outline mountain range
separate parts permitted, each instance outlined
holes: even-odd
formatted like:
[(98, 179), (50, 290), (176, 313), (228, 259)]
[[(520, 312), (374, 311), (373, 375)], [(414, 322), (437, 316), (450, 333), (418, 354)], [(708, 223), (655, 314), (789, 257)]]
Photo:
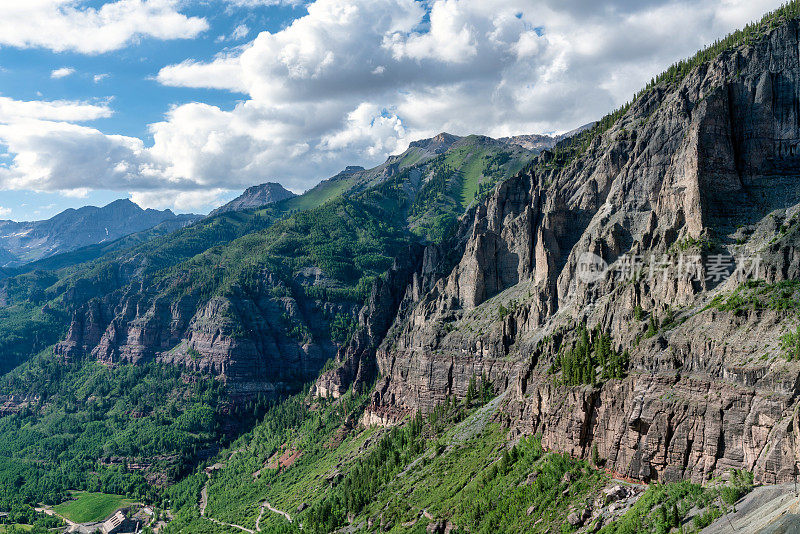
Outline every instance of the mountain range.
[(790, 532), (800, 521), (795, 485), (800, 454), (800, 175), (798, 103), (800, 99), (800, 3), (792, 2), (656, 76), (631, 102), (567, 136), (461, 137), (445, 133), (417, 142), (373, 169), (351, 166), (299, 196), (270, 183), (252, 188), (208, 217), (171, 232), (148, 230), (32, 263), (0, 279), (0, 510), (37, 517), (35, 507), (63, 502), (73, 489), (123, 495), (170, 512), (161, 532), (731, 532)]
[(128, 199), (120, 199), (102, 207), (87, 206), (77, 209), (68, 209), (46, 220), (30, 222), (0, 221), (0, 267), (12, 267), (77, 249), (85, 246), (113, 241), (121, 237), (162, 224), (169, 230), (175, 230), (198, 220), (201, 216), (188, 214), (184, 215), (176, 215), (170, 210), (143, 209)]

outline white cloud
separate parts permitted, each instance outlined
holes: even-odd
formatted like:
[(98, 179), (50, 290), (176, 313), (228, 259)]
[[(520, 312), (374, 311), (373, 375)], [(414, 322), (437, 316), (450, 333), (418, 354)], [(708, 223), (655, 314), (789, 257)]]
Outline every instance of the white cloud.
[(263, 6), (276, 6), (280, 5), (297, 6), (304, 4), (304, 0), (224, 0), (228, 3), (234, 6), (241, 7), (245, 7), (249, 8)]
[(232, 31), (230, 35), (221, 35), (214, 41), (218, 42), (233, 41), (238, 41), (247, 37), (250, 33), (250, 28), (245, 24), (238, 24)]
[(675, 61), (777, 6), (780, 0), (713, 0), (702, 4), (678, 0), (617, 0), (600, 4), (591, 1), (465, 0), (319, 0), (306, 6), (308, 13), (277, 32), (261, 32), (250, 43), (203, 63), (192, 59), (162, 68), (156, 79), (164, 85), (223, 89), (247, 95), (230, 110), (198, 102), (174, 106), (160, 122), (148, 126), (154, 143), (147, 148), (140, 139), (106, 135), (89, 127), (59, 124), (52, 116), (33, 117), (20, 128), (0, 128), (0, 140), (14, 157), (11, 166), (0, 172), (0, 186), (57, 190), (84, 187), (129, 191), (143, 205), (199, 205), (227, 191), (274, 179), (294, 190), (304, 190), (349, 164), (373, 165), (405, 148), (409, 141), (444, 131), (458, 134), (481, 133), (495, 136), (566, 130), (598, 118), (626, 100), (652, 76)]
[(129, 137), (114, 135), (106, 135), (95, 129), (70, 123), (32, 119), (24, 119), (8, 124), (0, 124), (0, 139), (15, 156), (10, 167), (0, 167), (0, 185), (6, 189), (29, 189), (41, 191), (68, 191), (87, 188), (100, 189), (153, 188), (163, 186), (163, 172), (149, 156), (141, 140)]
[(54, 79), (58, 79), (62, 78), (67, 77), (75, 73), (75, 69), (70, 67), (62, 67), (52, 71), (50, 77)]
[(433, 3), (430, 15), (430, 27), (423, 32), (404, 34), (401, 30), (385, 36), (383, 45), (391, 50), (395, 59), (402, 59), (406, 57), (419, 60), (424, 59), (435, 59), (450, 63), (465, 63), (478, 55), (478, 42), (486, 38), (486, 34), (482, 34), (470, 16), (470, 10), (462, 8), (465, 3), (458, 0), (444, 0)]
[(232, 40), (239, 40), (244, 38), (248, 36), (250, 32), (250, 28), (244, 24), (240, 24), (235, 27), (230, 36)]
[(130, 197), (132, 201), (141, 206), (157, 209), (164, 209), (169, 208), (181, 211), (207, 211), (211, 208), (221, 205), (225, 200), (230, 191), (216, 188), (211, 190), (181, 191), (176, 190), (166, 191), (155, 191), (133, 192)]
[(96, 84), (101, 82), (109, 77), (109, 74), (105, 73), (101, 73), (103, 74), (97, 74), (93, 76), (93, 80)]
[(240, 92), (246, 92), (247, 88), (242, 78), (242, 72), (238, 57), (231, 57), (227, 58), (220, 58), (215, 61), (213, 68), (206, 64), (196, 62), (192, 60), (187, 60), (179, 64), (167, 66), (161, 69), (157, 76), (157, 80), (164, 85), (179, 87), (212, 88)]
[(354, 148), (365, 153), (370, 158), (380, 157), (403, 150), (406, 133), (401, 120), (396, 114), (391, 114), (373, 104), (364, 103), (348, 114), (344, 128), (337, 131), (323, 136), (318, 148), (323, 151), (338, 152)]
[(67, 101), (63, 100), (53, 101), (22, 101), (0, 96), (0, 123), (8, 123), (24, 119), (33, 119), (78, 122), (110, 117), (114, 111), (105, 103), (90, 103), (78, 101)]
[(0, 206), (0, 217), (8, 217), (11, 213), (13, 211), (9, 208), (4, 207)]
[(106, 3), (98, 8), (87, 6), (88, 2), (84, 0), (42, 0), (20, 1), (13, 0), (0, 3), (0, 44), (20, 48), (44, 48), (59, 52), (67, 50), (90, 54), (107, 52), (119, 49), (141, 38), (148, 37), (158, 39), (192, 38), (209, 28), (205, 19), (181, 14), (179, 8), (182, 3), (178, 0), (117, 0)]

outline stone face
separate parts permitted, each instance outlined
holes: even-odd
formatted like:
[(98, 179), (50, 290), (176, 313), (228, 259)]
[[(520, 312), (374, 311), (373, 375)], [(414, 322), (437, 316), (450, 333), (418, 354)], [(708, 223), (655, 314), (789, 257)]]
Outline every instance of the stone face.
[[(523, 433), (540, 433), (546, 446), (588, 458), (594, 445), (610, 470), (641, 480), (706, 479), (733, 467), (754, 470), (757, 480), (774, 483), (791, 479), (800, 454), (797, 395), (800, 391), (800, 363), (785, 361), (779, 337), (798, 323), (795, 314), (777, 309), (723, 310), (707, 306), (714, 296), (731, 292), (745, 279), (740, 272), (718, 281), (708, 266), (712, 255), (761, 256), (761, 276), (769, 283), (800, 279), (800, 156), (798, 22), (791, 20), (752, 45), (727, 52), (695, 69), (676, 86), (660, 85), (637, 99), (621, 119), (564, 168), (549, 167), (547, 152), (533, 166), (499, 186), (487, 200), (466, 215), (451, 243), (426, 249), (422, 266), (412, 278), (392, 327), (375, 354), (380, 378), (364, 421), (388, 424), (415, 410), (428, 411), (451, 395), (464, 396), (471, 377), (486, 377), (498, 391), (509, 390), (503, 409), (510, 425)], [(548, 373), (560, 347), (572, 343), (578, 323), (608, 331), (617, 350), (627, 349), (631, 356), (630, 375), (594, 386), (562, 386)], [(618, 270), (627, 254), (643, 256), (647, 271), (664, 255), (700, 270), (700, 280), (685, 272), (623, 280)], [(588, 251), (599, 256), (612, 267), (599, 280), (587, 282), (579, 276), (579, 258)], [(647, 316), (676, 321), (647, 338)], [(637, 307), (646, 318), (636, 318)]]

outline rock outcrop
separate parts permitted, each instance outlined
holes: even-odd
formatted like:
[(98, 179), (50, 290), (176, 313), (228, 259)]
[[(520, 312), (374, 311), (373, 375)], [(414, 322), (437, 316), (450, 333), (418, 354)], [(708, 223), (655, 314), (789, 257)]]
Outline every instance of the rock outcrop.
[[(545, 445), (586, 458), (594, 447), (609, 469), (642, 480), (706, 479), (733, 467), (754, 470), (757, 480), (775, 483), (793, 478), (800, 456), (798, 405), (800, 363), (787, 360), (781, 337), (797, 328), (800, 269), (800, 115), (800, 64), (797, 19), (770, 30), (763, 38), (699, 65), (678, 83), (663, 82), (638, 97), (617, 121), (564, 166), (548, 151), (518, 176), (500, 185), (492, 196), (465, 217), (449, 249), (457, 258), (436, 258), (441, 249), (432, 247), (406, 290), (406, 301), (375, 356), (380, 378), (366, 420), (387, 424), (414, 410), (427, 411), (450, 396), (463, 396), (472, 377), (485, 377), (499, 390), (509, 390), (504, 409), (507, 423), (527, 433), (540, 433)], [(610, 335), (615, 351), (629, 351), (630, 367), (627, 376), (569, 387), (559, 374), (558, 359), (575, 341), (578, 324)], [(608, 269), (587, 277), (587, 258)], [(742, 286), (755, 264), (761, 282)]]
[(422, 246), (412, 244), (399, 254), (394, 264), (384, 277), (378, 278), (373, 285), (369, 299), (359, 312), (357, 329), (348, 342), (340, 348), (337, 354), (338, 367), (320, 375), (311, 393), (323, 397), (337, 398), (346, 392), (349, 387), (355, 386), (359, 389), (370, 384), (376, 378), (375, 351), (383, 340), (397, 313), (410, 278), (416, 271), (422, 257)]

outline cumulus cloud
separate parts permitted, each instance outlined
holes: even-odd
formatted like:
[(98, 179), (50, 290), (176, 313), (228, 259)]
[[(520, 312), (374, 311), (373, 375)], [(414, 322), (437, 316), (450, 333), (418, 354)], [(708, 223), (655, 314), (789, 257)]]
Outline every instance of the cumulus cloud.
[[(482, 133), (493, 135), (565, 131), (598, 118), (626, 100), (654, 74), (720, 36), (777, 6), (778, 0), (721, 0), (700, 4), (671, 0), (636, 2), (624, 0), (598, 4), (580, 0), (564, 2), (542, 1), (534, 5), (523, 0), (436, 0), (425, 4), (411, 0), (319, 0), (307, 6), (308, 13), (279, 32), (263, 32), (241, 49), (205, 63), (191, 60), (163, 68), (156, 77), (164, 85), (224, 89), (247, 94), (251, 98), (228, 112), (209, 107), (202, 112), (215, 124), (207, 129), (191, 129), (192, 145), (202, 156), (208, 149), (205, 140), (236, 139), (237, 156), (225, 157), (225, 150), (206, 164), (191, 157), (181, 119), (187, 114), (197, 121), (198, 107), (190, 103), (191, 114), (174, 110), (158, 128), (165, 147), (171, 137), (184, 145), (180, 159), (195, 162), (191, 171), (201, 176), (203, 168), (240, 177), (252, 176), (253, 167), (243, 166), (237, 154), (248, 154), (252, 162), (266, 162), (268, 172), (295, 185), (309, 185), (347, 163), (375, 164), (413, 139), (446, 130), (457, 134)], [(301, 154), (298, 160), (276, 155)]]
[(141, 140), (129, 137), (104, 134), (96, 129), (71, 123), (33, 119), (22, 119), (9, 124), (0, 124), (0, 139), (15, 156), (11, 165), (7, 167), (0, 167), (0, 184), (7, 189), (29, 189), (43, 191), (65, 191), (85, 189), (118, 189), (149, 187), (162, 187), (162, 173), (149, 156)]
[(7, 207), (0, 206), (0, 217), (7, 217), (11, 214), (12, 210), (9, 208), (5, 208)]
[[(525, 0), (430, 0), (317, 0), (307, 6), (307, 13), (279, 31), (259, 33), (252, 41), (206, 62), (190, 59), (162, 68), (155, 78), (166, 86), (223, 89), (246, 96), (230, 110), (199, 102), (178, 105), (169, 110), (162, 121), (148, 126), (154, 143), (147, 147), (137, 139), (105, 135), (84, 126), (62, 127), (42, 120), (17, 133), (0, 128), (0, 139), (14, 156), (12, 164), (0, 177), (0, 187), (76, 188), (89, 170), (98, 176), (80, 187), (104, 187), (130, 191), (145, 205), (165, 202), (156, 192), (165, 190), (180, 203), (195, 205), (231, 190), (274, 179), (295, 190), (305, 189), (349, 164), (373, 165), (404, 149), (409, 141), (438, 133), (502, 135), (565, 131), (598, 118), (630, 98), (646, 81), (672, 63), (779, 5), (780, 0), (714, 0), (700, 4), (683, 0), (613, 0), (602, 4), (587, 0), (542, 0), (534, 4)], [(47, 135), (36, 134), (35, 127), (52, 132)], [(238, 0), (239, 5), (265, 2)]]
[(224, 203), (226, 195), (229, 191), (222, 189), (217, 188), (208, 190), (185, 191), (175, 190), (133, 192), (130, 196), (131, 200), (140, 206), (144, 206), (156, 209), (177, 208), (183, 211), (201, 211), (210, 206), (218, 206)]
[(214, 62), (213, 66), (191, 60), (187, 60), (179, 64), (167, 66), (161, 69), (157, 76), (157, 80), (164, 85), (178, 87), (211, 88), (245, 93), (248, 89), (242, 78), (242, 71), (238, 57), (221, 57)]
[(100, 8), (92, 7), (86, 0), (36, 0), (32, 1), (7, 1), (0, 4), (0, 44), (22, 48), (44, 48), (59, 52), (68, 50), (92, 54), (117, 50), (129, 43), (144, 37), (161, 39), (191, 38), (206, 30), (209, 25), (204, 18), (184, 16), (179, 10), (180, 0), (118, 0), (105, 3)]
[(52, 71), (50, 77), (54, 79), (58, 79), (70, 76), (75, 72), (75, 69), (70, 67), (62, 67)]
[(103, 74), (97, 74), (93, 76), (93, 80), (96, 84), (101, 82), (109, 77), (109, 74), (105, 73), (101, 73)]

